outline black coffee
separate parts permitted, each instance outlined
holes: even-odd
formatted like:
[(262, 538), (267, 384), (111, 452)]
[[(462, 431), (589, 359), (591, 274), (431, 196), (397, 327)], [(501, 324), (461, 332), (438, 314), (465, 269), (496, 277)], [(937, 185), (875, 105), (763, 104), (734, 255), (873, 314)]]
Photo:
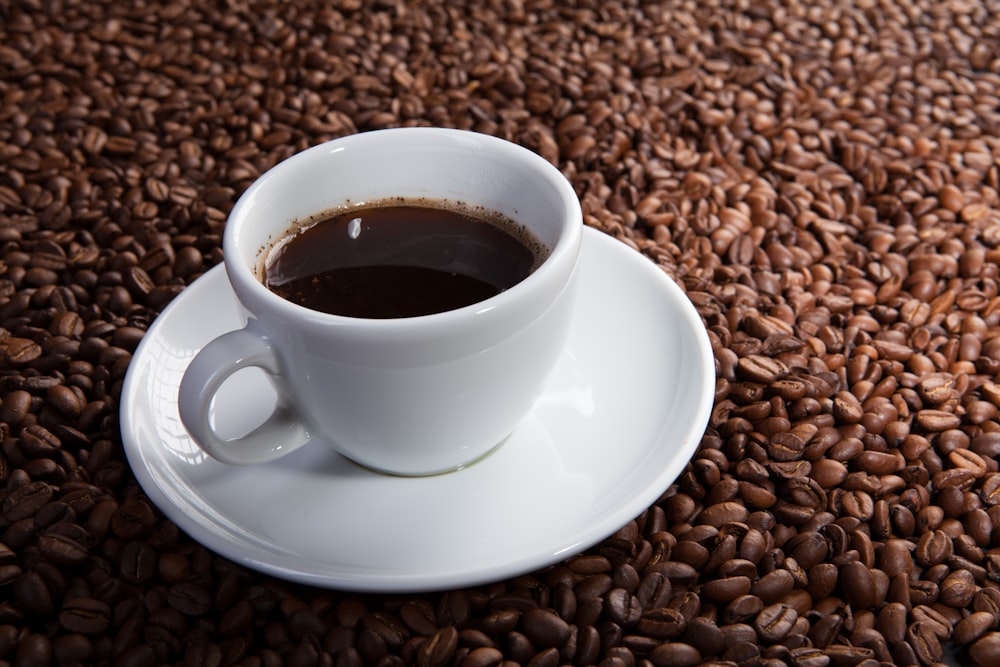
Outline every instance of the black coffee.
[(528, 276), (543, 256), (543, 245), (514, 222), (496, 214), (468, 210), (457, 206), (405, 200), (337, 212), (286, 237), (273, 248), (264, 265), (264, 284), (275, 293), (306, 308), (338, 315), (366, 318), (404, 318), (443, 312), (477, 303), (506, 290)]

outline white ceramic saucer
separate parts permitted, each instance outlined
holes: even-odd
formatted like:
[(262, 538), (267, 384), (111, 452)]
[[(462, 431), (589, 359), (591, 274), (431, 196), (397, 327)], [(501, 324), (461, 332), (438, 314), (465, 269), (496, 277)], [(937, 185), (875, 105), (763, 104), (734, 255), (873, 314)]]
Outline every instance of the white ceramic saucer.
[[(131, 468), (151, 500), (184, 531), (210, 549), (248, 567), (289, 580), (342, 590), (402, 593), (461, 587), (503, 579), (539, 569), (590, 547), (619, 529), (657, 500), (680, 473), (700, 442), (713, 403), (714, 363), (704, 325), (679, 287), (648, 259), (609, 236), (587, 228), (581, 257), (580, 296), (570, 339), (552, 381), (531, 414), (499, 450), (467, 469), (435, 477), (405, 478), (380, 475), (361, 468), (320, 445), (309, 446), (273, 463), (250, 467), (232, 467), (208, 458), (189, 438), (177, 415), (177, 393), (182, 373), (198, 349), (221, 332), (243, 326), (223, 267), (214, 268), (180, 294), (151, 326), (134, 356), (123, 389), (121, 416), (123, 441)], [(247, 368), (225, 385), (216, 400), (216, 429), (235, 435), (254, 426), (270, 411), (274, 394), (262, 373)]]

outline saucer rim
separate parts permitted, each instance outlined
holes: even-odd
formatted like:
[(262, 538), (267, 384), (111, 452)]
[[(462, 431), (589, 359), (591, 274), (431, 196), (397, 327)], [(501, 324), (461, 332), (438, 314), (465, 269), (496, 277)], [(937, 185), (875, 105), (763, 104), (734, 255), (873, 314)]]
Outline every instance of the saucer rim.
[[(292, 567), (286, 562), (274, 562), (274, 551), (220, 536), (221, 523), (213, 522), (202, 505), (183, 506), (165, 490), (164, 476), (172, 472), (152, 468), (132, 422), (132, 415), (139, 398), (141, 371), (127, 373), (122, 391), (121, 414), (122, 439), (130, 465), (140, 485), (157, 507), (196, 541), (218, 554), (258, 571), (286, 580), (327, 588), (365, 592), (421, 592), (481, 584), (541, 569), (595, 545), (654, 503), (674, 483), (700, 442), (710, 416), (714, 395), (714, 359), (703, 323), (690, 300), (662, 268), (618, 239), (592, 228), (585, 228), (583, 253), (619, 252), (627, 253), (629, 269), (636, 271), (635, 280), (656, 281), (656, 288), (686, 319), (696, 323), (693, 340), (701, 357), (702, 387), (698, 413), (680, 429), (687, 437), (678, 439), (676, 454), (660, 472), (644, 479), (644, 486), (615, 505), (616, 509), (596, 518), (594, 524), (604, 526), (598, 531), (592, 525), (560, 536), (560, 548), (521, 549), (502, 564), (484, 570), (473, 564), (461, 570), (375, 572), (371, 570), (338, 572), (337, 563), (320, 563), (323, 573), (308, 567), (316, 559), (300, 559), (298, 566)], [(147, 341), (159, 335), (160, 326), (183, 307), (183, 292), (158, 316), (135, 352), (135, 358), (143, 358)], [(220, 289), (209, 281), (227, 281), (223, 265), (218, 265), (199, 277), (191, 286), (203, 281), (202, 288)], [(659, 433), (636, 447), (641, 454), (662, 443), (663, 420), (651, 419)], [(181, 487), (196, 488), (175, 474), (174, 491)], [(232, 293), (231, 286), (225, 284), (226, 298)]]

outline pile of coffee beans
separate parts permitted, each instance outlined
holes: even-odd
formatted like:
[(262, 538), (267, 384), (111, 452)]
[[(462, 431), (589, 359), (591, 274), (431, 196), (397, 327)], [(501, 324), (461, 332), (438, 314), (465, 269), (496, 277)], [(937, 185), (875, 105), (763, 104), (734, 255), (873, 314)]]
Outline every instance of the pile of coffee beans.
[[(823, 667), (1000, 663), (1000, 110), (1000, 6), (993, 0), (665, 0), (468, 0), (271, 0), (167, 1), (19, 0), (0, 5), (0, 664), (34, 665), (531, 665)], [(641, 251), (681, 284), (705, 320), (717, 361), (716, 403), (699, 451), (661, 500), (598, 545), (549, 569), (489, 585), (422, 595), (366, 596), (302, 587), (259, 575), (207, 551), (166, 520), (137, 484), (123, 456), (117, 414), (123, 377), (146, 328), (171, 299), (218, 261), (226, 212), (262, 171), (303, 148), (344, 134), (401, 124), (459, 127), (500, 136), (531, 148), (561, 168), (579, 193), (587, 222)]]

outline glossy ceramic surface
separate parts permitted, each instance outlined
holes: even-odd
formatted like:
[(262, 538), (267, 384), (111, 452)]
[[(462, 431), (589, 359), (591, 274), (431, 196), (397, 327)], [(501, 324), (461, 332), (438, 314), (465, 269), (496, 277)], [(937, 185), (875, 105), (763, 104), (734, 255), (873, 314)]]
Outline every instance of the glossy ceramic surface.
[[(308, 148), (268, 170), (243, 193), (228, 216), (222, 245), (227, 274), (236, 298), (246, 312), (247, 327), (228, 332), (204, 346), (189, 365), (181, 384), (179, 414), (189, 434), (214, 458), (233, 465), (269, 462), (317, 440), (369, 468), (405, 475), (423, 475), (455, 470), (479, 459), (507, 437), (534, 404), (565, 347), (575, 295), (575, 276), (584, 228), (579, 200), (569, 181), (556, 167), (525, 147), (489, 135), (456, 129), (417, 127), (356, 133)], [(337, 316), (306, 308), (272, 293), (260, 280), (268, 248), (288, 230), (311, 223), (331, 210), (398, 198), (452, 202), (500, 213), (528, 229), (548, 250), (545, 260), (525, 278), (496, 295), (461, 308), (417, 317), (370, 319)], [(283, 405), (261, 427), (234, 439), (213, 430), (209, 409), (218, 388), (236, 373), (251, 368), (268, 370)]]
[[(357, 466), (323, 446), (309, 446), (266, 465), (232, 467), (211, 459), (190, 440), (177, 415), (178, 385), (185, 368), (199, 348), (219, 334), (240, 326), (238, 307), (222, 267), (214, 268), (183, 292), (151, 326), (132, 361), (123, 390), (121, 417), (123, 440), (131, 467), (150, 498), (180, 527), (208, 548), (248, 567), (289, 580), (338, 589), (381, 592), (413, 592), (475, 585), (540, 569), (596, 544), (653, 504), (681, 472), (699, 443), (713, 405), (714, 363), (705, 328), (692, 305), (672, 280), (649, 260), (611, 237), (587, 228), (580, 263), (580, 291), (569, 340), (550, 383), (527, 418), (498, 450), (465, 470), (432, 477), (408, 478), (377, 474)], [(271, 410), (275, 394), (262, 374), (247, 368), (221, 389), (214, 412), (217, 430), (234, 435), (252, 428)]]

